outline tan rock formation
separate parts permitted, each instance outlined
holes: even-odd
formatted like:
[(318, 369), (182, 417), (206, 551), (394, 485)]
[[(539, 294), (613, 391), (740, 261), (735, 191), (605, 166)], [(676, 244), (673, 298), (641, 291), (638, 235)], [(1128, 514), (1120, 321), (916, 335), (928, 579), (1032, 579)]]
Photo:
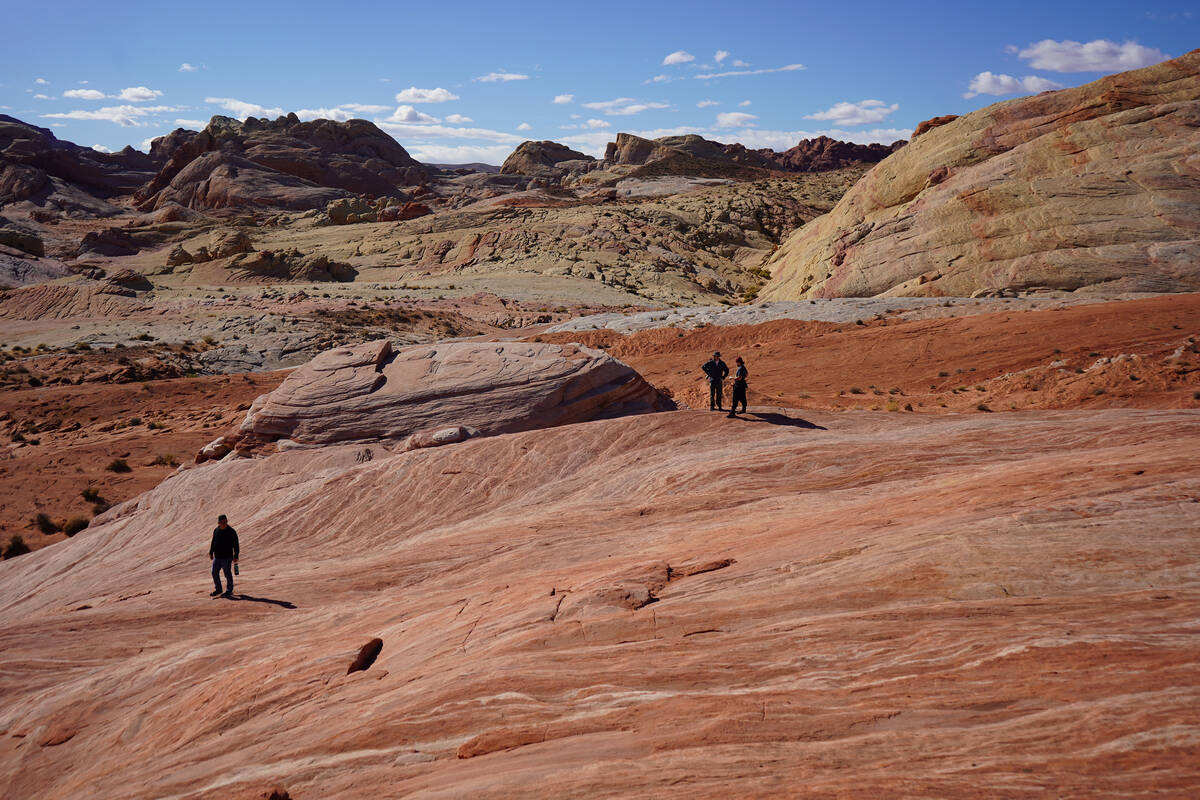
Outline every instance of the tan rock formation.
[[(279, 440), (282, 449), (352, 442), (402, 442), (412, 434), (452, 427), (466, 427), (486, 436), (619, 415), (671, 409), (675, 406), (626, 365), (600, 351), (575, 346), (528, 343), (447, 343), (413, 346), (394, 351), (385, 339), (325, 352), (287, 378), (275, 391), (256, 400), (237, 433), (223, 441), (245, 452)], [(411, 444), (423, 447), (420, 437)]]
[[(287, 452), (187, 469), (62, 544), (0, 563), (1, 772), (7, 797), (240, 799), (278, 788), (297, 798), (785, 796), (798, 790), (815, 797), (1188, 796), (1200, 776), (1194, 745), (1200, 728), (1194, 626), (1200, 555), (1200, 430), (1194, 412), (1126, 410), (976, 415), (801, 414), (778, 409), (786, 424), (731, 420), (703, 412), (645, 415), (481, 439), (394, 455), (363, 445)], [(243, 543), (236, 600), (210, 599), (206, 550), (213, 517), (227, 512)]]
[(134, 291), (118, 285), (93, 281), (81, 281), (69, 284), (37, 284), (13, 290), (0, 296), (0, 318), (14, 320), (64, 319), (74, 317), (122, 317), (149, 307), (133, 298)]
[(1200, 50), (1153, 67), (1106, 77), (1085, 86), (999, 103), (928, 130), (871, 170), (829, 213), (793, 234), (768, 263), (774, 277), (759, 297), (767, 299), (882, 295), (969, 295), (981, 290), (1045, 287), (1113, 291), (1193, 291), (1200, 288), (1200, 61)]
[(543, 178), (561, 178), (573, 171), (583, 172), (596, 161), (590, 156), (553, 141), (527, 141), (520, 144), (506, 159), (499, 173), (507, 175), (515, 174)]

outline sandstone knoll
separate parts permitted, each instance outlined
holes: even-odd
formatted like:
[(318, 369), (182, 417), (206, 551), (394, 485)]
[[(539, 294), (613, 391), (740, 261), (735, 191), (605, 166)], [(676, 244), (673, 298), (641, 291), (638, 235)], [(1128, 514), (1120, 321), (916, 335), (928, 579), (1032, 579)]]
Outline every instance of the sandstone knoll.
[(74, 216), (108, 216), (120, 213), (120, 209), (105, 200), (131, 193), (151, 178), (162, 164), (162, 160), (127, 147), (119, 153), (104, 153), (57, 139), (51, 131), (0, 113), (0, 207), (22, 202), (41, 207), (47, 213), (58, 213)]
[(803, 140), (793, 147), (781, 152), (758, 150), (780, 169), (798, 172), (812, 172), (838, 169), (858, 164), (871, 164), (879, 162), (906, 144), (903, 140), (886, 145), (876, 143), (864, 145), (836, 140), (826, 136), (821, 136)]
[(152, 142), (151, 155), (167, 162), (160, 172), (134, 195), (144, 212), (172, 203), (199, 210), (244, 206), (261, 206), (290, 209), (321, 208), (332, 200), (354, 194), (381, 196), (395, 195), (401, 187), (422, 183), (430, 174), (393, 139), (369, 121), (357, 119), (339, 123), (325, 118), (303, 123), (293, 113), (273, 120), (250, 117), (243, 122), (216, 115), (202, 132), (179, 129)]
[(1002, 102), (932, 127), (873, 168), (827, 215), (793, 234), (767, 264), (774, 277), (762, 294), (766, 298), (896, 295), (968, 296), (976, 293), (1044, 287), (1097, 292), (1146, 291), (1193, 291), (1200, 287), (1200, 171), (1195, 154), (1200, 147), (1200, 50), (1155, 66), (1110, 76), (1080, 87)]
[(626, 365), (604, 353), (576, 346), (530, 343), (444, 343), (414, 346), (395, 351), (387, 340), (329, 350), (294, 372), (273, 392), (256, 400), (239, 429), (219, 440), (201, 456), (223, 455), (233, 448), (245, 453), (273, 442), (281, 449), (344, 443), (398, 443), (408, 437), (441, 427), (466, 428), (474, 435), (494, 435), (606, 417), (673, 409), (674, 405)]
[[(323, 447), (205, 465), (181, 472), (64, 544), (0, 563), (0, 774), (8, 797), (251, 798), (277, 786), (296, 797), (782, 795), (967, 797), (1186, 794), (1200, 776), (1193, 749), (1200, 720), (1199, 644), (1188, 628), (1199, 600), (1200, 426), (1194, 412), (1121, 410), (928, 416), (759, 409), (742, 421), (700, 411), (653, 414), (492, 437), (398, 455), (364, 445)], [(243, 542), (238, 601), (210, 600), (205, 549), (216, 512), (228, 512)], [(346, 672), (375, 638), (379, 654), (366, 670)]]
[(505, 160), (500, 170), (500, 174), (517, 174), (537, 177), (560, 178), (570, 172), (573, 165), (586, 169), (588, 162), (595, 162), (594, 158), (581, 152), (575, 151), (564, 145), (550, 141), (527, 141), (519, 145)]

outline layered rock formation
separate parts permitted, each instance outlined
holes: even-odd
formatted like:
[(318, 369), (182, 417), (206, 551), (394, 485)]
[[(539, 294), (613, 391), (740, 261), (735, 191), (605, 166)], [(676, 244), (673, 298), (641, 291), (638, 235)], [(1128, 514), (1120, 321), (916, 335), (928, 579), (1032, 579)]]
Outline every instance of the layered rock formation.
[(356, 194), (382, 196), (395, 195), (400, 187), (422, 183), (430, 174), (387, 134), (367, 120), (332, 121), (325, 118), (303, 123), (292, 113), (272, 121), (250, 117), (243, 122), (216, 115), (202, 132), (179, 129), (152, 142), (151, 156), (167, 160), (164, 168), (135, 195), (143, 210), (152, 210), (172, 202), (198, 210), (238, 206), (260, 206), (291, 209), (321, 208), (336, 198)]
[(902, 140), (886, 145), (876, 143), (865, 145), (835, 140), (824, 135), (813, 139), (801, 140), (798, 144), (782, 152), (776, 152), (768, 149), (756, 151), (773, 164), (774, 168), (794, 172), (815, 172), (832, 170), (857, 165), (877, 163), (907, 144)]
[(529, 343), (448, 343), (414, 346), (395, 351), (385, 339), (327, 351), (291, 375), (273, 392), (256, 400), (237, 432), (223, 438), (221, 445), (247, 452), (277, 441), (285, 448), (361, 442), (399, 442), (414, 434), (449, 426), (464, 426), (484, 436), (547, 427), (605, 417), (670, 409), (675, 406), (626, 365), (600, 351), (577, 347)]
[[(800, 414), (779, 410), (792, 424), (741, 422), (702, 412), (646, 415), (494, 437), (396, 455), (367, 444), (289, 452), (186, 469), (62, 544), (0, 563), (0, 641), (5, 681), (0, 763), (6, 794), (14, 797), (233, 798), (263, 796), (275, 785), (295, 798), (385, 796), (779, 796), (800, 787), (818, 797), (978, 797), (981, 791), (1032, 796), (1186, 796), (1198, 779), (1195, 613), (1200, 439), (1195, 415), (1187, 411), (997, 414), (933, 417), (890, 414)], [(235, 600), (209, 599), (207, 537), (217, 512), (228, 513), (243, 544)]]
[(519, 145), (505, 160), (500, 170), (500, 174), (509, 175), (513, 174), (544, 178), (559, 179), (573, 172), (585, 172), (593, 166), (596, 160), (591, 156), (575, 151), (564, 145), (550, 141), (527, 141)]
[(1102, 291), (1194, 291), (1200, 288), (1200, 143), (1200, 50), (1152, 67), (1107, 77), (1084, 86), (1000, 103), (924, 130), (914, 141), (873, 168), (828, 214), (796, 232), (768, 263), (774, 277), (760, 297), (789, 300), (808, 296), (959, 295), (1001, 290), (1056, 289)]
[(153, 177), (163, 163), (159, 158), (141, 153), (128, 147), (118, 153), (104, 153), (57, 139), (51, 131), (0, 113), (0, 207), (22, 201), (73, 216), (110, 216), (120, 211), (103, 200), (133, 192)]

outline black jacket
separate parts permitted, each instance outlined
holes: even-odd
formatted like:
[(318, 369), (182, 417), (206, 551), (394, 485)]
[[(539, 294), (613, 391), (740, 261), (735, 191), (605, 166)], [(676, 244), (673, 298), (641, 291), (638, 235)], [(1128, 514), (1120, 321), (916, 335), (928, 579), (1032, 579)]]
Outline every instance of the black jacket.
[(219, 527), (214, 529), (210, 550), (210, 556), (215, 558), (232, 559), (237, 559), (239, 555), (239, 544), (236, 531), (230, 525), (223, 530)]
[(729, 373), (728, 367), (723, 360), (719, 359), (711, 359), (702, 365), (702, 369), (710, 381), (720, 381), (727, 377)]

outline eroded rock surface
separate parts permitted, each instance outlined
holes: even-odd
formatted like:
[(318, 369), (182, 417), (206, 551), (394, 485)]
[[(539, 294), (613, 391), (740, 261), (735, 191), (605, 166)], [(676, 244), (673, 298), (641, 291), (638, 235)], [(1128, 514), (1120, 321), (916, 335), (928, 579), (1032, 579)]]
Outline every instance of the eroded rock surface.
[(1100, 292), (1200, 290), (1200, 71), (1200, 50), (1189, 54), (1152, 67), (1110, 76), (1080, 87), (999, 103), (925, 130), (910, 143), (873, 168), (828, 214), (796, 231), (767, 264), (774, 276), (760, 296), (765, 299), (880, 295), (969, 296), (977, 292), (1040, 287)]
[(324, 352), (287, 378), (276, 390), (255, 402), (235, 437), (237, 449), (246, 451), (277, 441), (285, 448), (356, 442), (400, 442), (420, 431), (462, 426), (487, 435), (554, 426), (604, 417), (671, 409), (674, 405), (626, 365), (600, 351), (569, 345), (458, 342), (412, 346), (395, 351), (386, 339)]

